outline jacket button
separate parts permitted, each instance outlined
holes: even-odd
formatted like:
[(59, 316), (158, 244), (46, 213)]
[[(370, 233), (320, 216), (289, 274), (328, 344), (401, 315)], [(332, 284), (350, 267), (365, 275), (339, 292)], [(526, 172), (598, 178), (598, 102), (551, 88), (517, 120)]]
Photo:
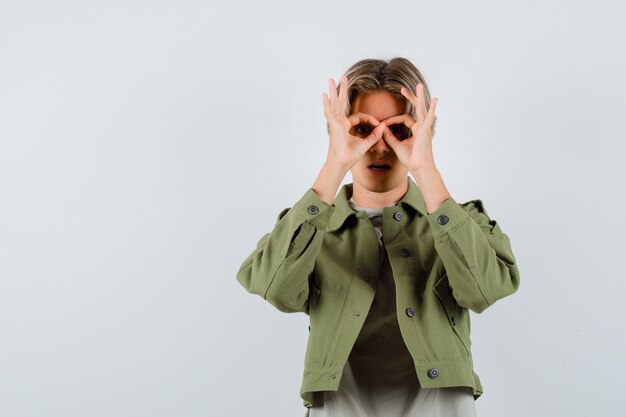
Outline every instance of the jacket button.
[(414, 309), (409, 307), (409, 308), (406, 309), (406, 312), (407, 316), (412, 317), (415, 315), (415, 311)]
[(397, 221), (401, 221), (403, 219), (403, 215), (401, 211), (400, 213), (399, 211), (394, 213), (393, 218)]
[(448, 223), (449, 217), (445, 215), (441, 215), (437, 218), (437, 222), (442, 225), (444, 225)]
[(439, 376), (439, 372), (437, 368), (430, 368), (427, 373), (430, 378), (435, 378)]
[(411, 253), (410, 249), (406, 248), (402, 248), (401, 250), (401, 254), (403, 257), (407, 257), (411, 255)]
[(319, 211), (318, 207), (314, 205), (310, 205), (307, 210), (309, 214), (316, 215)]

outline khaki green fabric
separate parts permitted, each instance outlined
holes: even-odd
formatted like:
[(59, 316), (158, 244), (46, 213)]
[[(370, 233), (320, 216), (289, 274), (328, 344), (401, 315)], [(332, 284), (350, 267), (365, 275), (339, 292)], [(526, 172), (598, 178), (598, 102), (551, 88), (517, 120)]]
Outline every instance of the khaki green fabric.
[[(460, 386), (472, 387), (476, 399), (483, 393), (480, 379), (474, 371), (471, 353), (469, 309), (479, 314), (500, 299), (515, 292), (519, 286), (519, 272), (508, 237), (497, 222), (489, 217), (480, 199), (459, 204), (451, 197), (432, 213), (428, 214), (420, 189), (408, 176), (408, 192), (397, 205), (384, 208), (383, 215), (384, 240), (396, 285), (398, 320), (402, 336), (413, 359), (420, 385), (425, 388)], [(342, 186), (332, 206), (322, 202), (311, 188), (290, 208), (282, 211), (273, 230), (262, 237), (253, 253), (244, 261), (236, 277), (248, 292), (260, 295), (282, 312), (304, 312), (311, 317), (301, 394), (305, 407), (316, 405), (315, 391), (337, 390), (345, 364), (374, 298), (379, 269), (379, 243), (374, 227), (364, 212), (356, 213), (347, 202), (352, 194), (352, 184)]]

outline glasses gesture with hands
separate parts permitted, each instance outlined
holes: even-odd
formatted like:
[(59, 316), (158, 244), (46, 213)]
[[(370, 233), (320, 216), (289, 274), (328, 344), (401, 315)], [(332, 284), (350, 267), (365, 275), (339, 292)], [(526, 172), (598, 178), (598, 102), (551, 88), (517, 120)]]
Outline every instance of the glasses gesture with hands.
[[(384, 121), (385, 127), (383, 133), (383, 138), (393, 150), (400, 161), (412, 172), (424, 167), (431, 167), (434, 163), (432, 148), (432, 136), (436, 107), (438, 99), (433, 97), (427, 112), (423, 84), (419, 83), (416, 87), (415, 94), (403, 87), (400, 93), (416, 108), (417, 120), (414, 120), (410, 115), (406, 114), (390, 117)], [(405, 139), (399, 139), (388, 126), (398, 125), (402, 124), (411, 130), (411, 135)]]
[[(356, 113), (346, 116), (346, 111), (348, 107), (348, 78), (344, 75), (340, 81), (340, 90), (338, 94), (334, 80), (329, 79), (329, 95), (323, 93), (324, 112), (329, 128), (329, 146), (326, 164), (337, 166), (347, 173), (377, 141), (383, 137), (383, 132), (386, 126), (371, 115), (363, 113)], [(368, 124), (375, 127), (368, 136), (362, 137), (356, 136), (351, 133), (353, 127), (360, 124)]]

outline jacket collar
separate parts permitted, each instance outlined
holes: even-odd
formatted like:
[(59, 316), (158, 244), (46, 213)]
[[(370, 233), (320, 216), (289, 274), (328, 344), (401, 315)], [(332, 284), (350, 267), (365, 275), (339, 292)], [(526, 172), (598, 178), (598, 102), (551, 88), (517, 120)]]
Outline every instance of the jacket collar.
[[(352, 208), (348, 201), (352, 195), (353, 189), (353, 183), (343, 185), (334, 200), (334, 209), (329, 222), (329, 231), (333, 231), (339, 229), (350, 216), (358, 214)], [(411, 177), (407, 175), (408, 189), (406, 193), (397, 205), (402, 205), (410, 208), (424, 216), (427, 214), (426, 206), (420, 189)]]

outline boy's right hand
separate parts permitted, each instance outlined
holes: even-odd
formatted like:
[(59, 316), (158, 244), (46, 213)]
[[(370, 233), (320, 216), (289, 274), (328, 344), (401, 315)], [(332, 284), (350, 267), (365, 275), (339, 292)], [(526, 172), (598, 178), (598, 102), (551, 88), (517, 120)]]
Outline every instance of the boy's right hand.
[[(323, 93), (324, 114), (329, 125), (329, 146), (326, 165), (335, 166), (347, 173), (377, 141), (381, 140), (385, 125), (372, 116), (364, 113), (357, 113), (346, 116), (346, 112), (348, 105), (347, 87), (348, 79), (344, 75), (340, 82), (340, 91), (338, 95), (334, 79), (329, 79), (329, 95)], [(355, 136), (351, 133), (352, 127), (362, 123), (368, 124), (375, 127), (370, 134), (364, 137)]]

